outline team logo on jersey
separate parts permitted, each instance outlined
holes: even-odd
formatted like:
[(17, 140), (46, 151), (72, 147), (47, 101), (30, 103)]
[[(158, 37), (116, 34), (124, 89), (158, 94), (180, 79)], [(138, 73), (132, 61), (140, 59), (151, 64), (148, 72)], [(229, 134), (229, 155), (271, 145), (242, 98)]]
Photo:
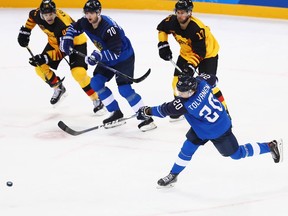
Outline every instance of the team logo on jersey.
[(94, 40), (93, 43), (100, 51), (104, 48), (103, 47), (101, 43)]

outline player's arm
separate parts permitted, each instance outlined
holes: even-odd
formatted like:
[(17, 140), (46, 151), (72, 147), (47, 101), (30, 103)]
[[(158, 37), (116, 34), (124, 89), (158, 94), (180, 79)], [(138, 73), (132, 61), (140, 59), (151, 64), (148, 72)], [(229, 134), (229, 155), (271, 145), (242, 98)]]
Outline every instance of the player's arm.
[(174, 115), (182, 115), (186, 113), (187, 113), (187, 111), (183, 103), (183, 99), (179, 98), (177, 98), (172, 101), (167, 103), (163, 103), (162, 105), (150, 107), (146, 106), (140, 108), (137, 113), (137, 119), (141, 120), (145, 120), (147, 118), (151, 116), (155, 116), (158, 117), (163, 118), (167, 116)]
[(170, 22), (171, 16), (169, 16), (161, 22), (157, 27), (158, 33), (158, 41), (159, 41), (158, 45), (159, 55), (163, 60), (168, 61), (171, 59), (172, 59), (172, 50), (171, 52), (170, 46), (168, 42), (168, 36), (171, 32), (170, 31)]
[(31, 12), (30, 10), (29, 16), (24, 26), (21, 27), (19, 31), (18, 37), (18, 41), (19, 45), (23, 47), (27, 47), (29, 45), (30, 37), (32, 29), (36, 26), (36, 23), (34, 18), (37, 14), (37, 10), (32, 10)]
[[(173, 18), (173, 17), (174, 16), (170, 15), (167, 17), (158, 24), (157, 28), (158, 32), (164, 33), (163, 34), (163, 36), (167, 35), (166, 36), (171, 33), (170, 30), (172, 28), (171, 26), (171, 22)], [(163, 38), (158, 38), (161, 39)]]
[(71, 53), (71, 48), (75, 47), (74, 46), (74, 38), (78, 36), (83, 33), (83, 30), (80, 23), (81, 23), (81, 19), (75, 23), (71, 23), (68, 27), (65, 34), (60, 40), (60, 50), (68, 55), (72, 54)]
[(40, 13), (39, 10), (33, 10), (29, 12), (29, 16), (25, 24), (25, 27), (31, 30), (37, 25), (35, 24), (37, 24), (35, 20), (37, 15), (38, 14)]
[(206, 54), (206, 50), (205, 33), (205, 29), (201, 28), (195, 23), (191, 22), (191, 25), (193, 25), (191, 33), (191, 42), (193, 54), (191, 56), (189, 62), (190, 63), (195, 67), (197, 67), (201, 61), (205, 58)]

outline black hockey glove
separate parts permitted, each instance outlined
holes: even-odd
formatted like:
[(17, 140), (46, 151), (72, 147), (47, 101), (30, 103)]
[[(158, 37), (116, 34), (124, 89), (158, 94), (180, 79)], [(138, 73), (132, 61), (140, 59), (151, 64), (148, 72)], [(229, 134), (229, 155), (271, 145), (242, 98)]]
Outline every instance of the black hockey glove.
[(23, 26), (20, 29), (18, 37), (18, 42), (21, 47), (27, 47), (29, 43), (30, 40), (31, 30)]
[(184, 74), (190, 76), (194, 76), (194, 75), (196, 71), (196, 70), (192, 64), (191, 64), (188, 63), (184, 65), (183, 69), (183, 73), (186, 73)]
[(49, 62), (49, 58), (47, 54), (40, 54), (36, 55), (33, 59), (33, 57), (29, 58), (29, 62), (31, 65), (37, 67), (35, 66), (40, 66), (44, 64), (48, 64)]
[(146, 106), (144, 106), (140, 108), (139, 109), (137, 112), (137, 119), (140, 120), (146, 120), (150, 118), (151, 117), (150, 114), (150, 107)]
[(168, 61), (171, 59), (172, 59), (172, 52), (170, 48), (169, 44), (166, 40), (165, 42), (160, 42), (158, 43), (159, 55), (163, 60)]

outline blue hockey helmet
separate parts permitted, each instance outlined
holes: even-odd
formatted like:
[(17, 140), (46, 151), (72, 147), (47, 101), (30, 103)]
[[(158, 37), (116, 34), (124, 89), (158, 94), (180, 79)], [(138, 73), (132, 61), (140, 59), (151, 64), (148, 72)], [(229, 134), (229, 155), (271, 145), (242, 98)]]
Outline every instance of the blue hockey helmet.
[(198, 85), (197, 81), (196, 80), (193, 76), (185, 75), (181, 75), (178, 77), (178, 81), (176, 85), (178, 91), (181, 92), (186, 92), (192, 90), (192, 91), (196, 91), (196, 89)]
[(96, 0), (88, 0), (85, 4), (83, 8), (84, 13), (87, 12), (94, 12), (98, 13), (101, 12), (102, 7), (100, 1)]
[(54, 0), (43, 0), (42, 3), (41, 2), (39, 9), (40, 7), (40, 11), (42, 14), (49, 13), (55, 13), (56, 11), (56, 4), (52, 1)]
[(194, 6), (192, 0), (178, 0), (178, 1), (175, 5), (175, 11), (180, 10), (184, 10), (188, 12), (188, 11), (192, 11), (192, 10)]

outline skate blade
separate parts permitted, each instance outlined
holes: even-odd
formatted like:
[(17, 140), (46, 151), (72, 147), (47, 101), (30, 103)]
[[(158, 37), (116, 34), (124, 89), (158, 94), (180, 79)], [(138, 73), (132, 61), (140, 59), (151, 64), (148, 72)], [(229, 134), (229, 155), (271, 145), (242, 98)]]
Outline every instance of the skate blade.
[(53, 108), (57, 108), (65, 99), (68, 95), (68, 94), (69, 93), (65, 92), (58, 101), (58, 102), (52, 105)]
[(125, 122), (127, 121), (119, 121), (117, 122), (113, 123), (115, 122), (107, 123), (104, 127), (105, 129), (109, 129), (121, 126), (127, 123)]
[(173, 188), (175, 186), (175, 182), (173, 183), (171, 183), (165, 186), (156, 185), (158, 186), (155, 188), (160, 189), (166, 189)]
[(149, 125), (145, 125), (140, 128), (141, 131), (144, 132), (152, 130), (157, 128), (157, 127), (154, 123), (155, 122), (150, 123)]
[(99, 110), (95, 113), (93, 112), (95, 116), (101, 116), (105, 114), (106, 114), (107, 111), (105, 107), (104, 107), (100, 110)]
[(279, 163), (283, 161), (283, 141), (284, 140), (280, 139), (276, 142), (278, 142), (278, 147), (280, 155), (280, 158)]

